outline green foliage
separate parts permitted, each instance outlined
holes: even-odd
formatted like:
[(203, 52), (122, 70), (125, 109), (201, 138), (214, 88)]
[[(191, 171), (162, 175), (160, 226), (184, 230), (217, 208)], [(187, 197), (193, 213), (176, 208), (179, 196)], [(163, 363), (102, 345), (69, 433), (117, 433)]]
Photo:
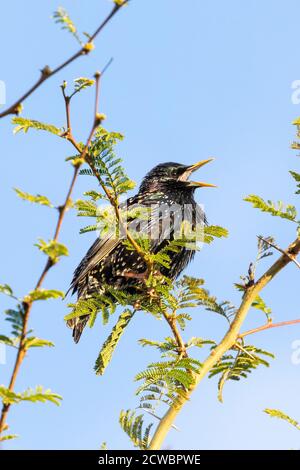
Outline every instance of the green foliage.
[(54, 347), (54, 343), (50, 341), (46, 340), (36, 337), (27, 337), (24, 342), (24, 347), (27, 351), (29, 348), (42, 347)]
[(22, 131), (25, 133), (27, 133), (29, 129), (42, 130), (60, 136), (62, 133), (62, 129), (60, 129), (53, 125), (43, 123), (35, 120), (31, 120), (26, 118), (20, 117), (15, 117), (12, 119), (12, 123), (17, 125), (14, 130), (15, 134)]
[(19, 436), (15, 434), (11, 434), (9, 435), (5, 435), (2, 437), (0, 437), (0, 442), (4, 442), (5, 441), (14, 439), (18, 437)]
[(296, 221), (297, 213), (296, 208), (292, 205), (284, 205), (282, 201), (275, 203), (269, 200), (265, 201), (260, 197), (256, 195), (248, 195), (244, 200), (251, 203), (254, 208), (258, 208), (263, 212), (267, 212), (273, 216), (277, 216), (298, 223), (297, 219)]
[(273, 354), (267, 351), (258, 348), (254, 346), (247, 345), (243, 346), (237, 343), (233, 349), (233, 354), (226, 353), (221, 359), (210, 371), (209, 378), (211, 378), (217, 375), (221, 375), (218, 384), (218, 398), (220, 402), (223, 402), (223, 389), (227, 380), (233, 380), (237, 381), (243, 378), (247, 378), (248, 375), (260, 365), (263, 365), (269, 368), (269, 364), (265, 359), (259, 356), (266, 356), (271, 358), (275, 358)]
[(80, 77), (74, 80), (74, 90), (72, 94), (71, 93), (71, 97), (85, 89), (90, 87), (94, 85), (95, 81), (95, 80), (83, 77)]
[[(135, 186), (134, 182), (127, 177), (122, 166), (121, 165), (122, 159), (116, 157), (114, 150), (114, 148), (118, 141), (122, 140), (123, 136), (119, 133), (106, 131), (103, 127), (99, 127), (95, 133), (95, 137), (92, 142), (89, 149), (89, 157), (92, 161), (96, 169), (98, 175), (102, 180), (109, 192), (113, 200), (118, 201), (119, 196), (134, 188)], [(89, 169), (85, 169), (80, 172), (86, 175), (94, 176), (93, 171)]]
[(24, 299), (25, 302), (32, 301), (32, 302), (40, 300), (56, 299), (60, 298), (64, 298), (65, 294), (61, 291), (52, 289), (52, 290), (41, 289), (37, 289), (35, 290), (30, 292)]
[(0, 343), (4, 344), (8, 346), (14, 346), (14, 337), (13, 339), (8, 337), (5, 335), (0, 335)]
[(13, 297), (14, 298), (13, 290), (12, 289), (8, 284), (0, 284), (0, 293), (4, 294), (10, 297)]
[(75, 202), (75, 206), (78, 211), (78, 216), (81, 217), (97, 217), (97, 209), (98, 211), (97, 205), (92, 201), (82, 200), (78, 200)]
[(39, 242), (34, 245), (38, 247), (38, 249), (41, 251), (46, 255), (47, 255), (53, 264), (56, 264), (60, 259), (60, 257), (69, 255), (68, 248), (64, 245), (54, 240), (51, 240), (47, 242), (42, 239), (39, 239)]
[(26, 192), (24, 192), (17, 188), (14, 188), (14, 189), (17, 194), (21, 199), (29, 201), (29, 202), (38, 204), (50, 207), (51, 208), (53, 208), (54, 207), (51, 202), (46, 196), (38, 195), (35, 196), (30, 194)]
[(134, 311), (127, 309), (120, 315), (118, 320), (111, 333), (103, 345), (101, 350), (96, 361), (95, 370), (97, 375), (103, 375), (106, 368), (110, 362), (112, 358), (113, 353), (125, 329), (128, 325), (134, 314)]
[(220, 226), (216, 226), (212, 225), (210, 226), (205, 226), (204, 229), (204, 242), (208, 244), (209, 244), (214, 241), (215, 237), (216, 238), (228, 237), (228, 230)]
[(186, 276), (183, 276), (182, 280), (177, 283), (178, 293), (180, 301), (179, 302), (179, 308), (191, 308), (199, 306), (203, 306), (207, 311), (211, 311), (223, 316), (229, 321), (231, 316), (235, 314), (236, 308), (232, 305), (230, 301), (217, 301), (216, 297), (210, 295), (209, 291), (207, 289), (203, 288), (204, 282), (202, 279), (198, 279)]
[(261, 296), (257, 296), (255, 300), (252, 304), (252, 307), (257, 309), (263, 312), (266, 316), (268, 321), (271, 321), (271, 317), (272, 309), (266, 305), (265, 301), (263, 300)]
[[(276, 243), (273, 237), (269, 236), (266, 237), (258, 236), (257, 249), (257, 253), (255, 261), (250, 263), (248, 270), (247, 276), (240, 276), (244, 284), (235, 283), (234, 286), (240, 291), (245, 292), (249, 286), (251, 286), (255, 282), (256, 272), (258, 265), (263, 259), (273, 255), (273, 253), (271, 250), (272, 247), (276, 247)], [(271, 319), (271, 309), (268, 307), (260, 296), (257, 297), (251, 306), (264, 312), (269, 320)]]
[(273, 417), (275, 417), (282, 420), (287, 422), (293, 426), (297, 429), (300, 430), (300, 423), (295, 420), (286, 414), (281, 411), (277, 409), (265, 409), (264, 412), (270, 416)]
[(18, 338), (20, 337), (22, 333), (23, 323), (25, 313), (24, 310), (24, 305), (20, 304), (16, 306), (15, 310), (13, 309), (9, 309), (5, 311), (6, 318), (4, 319), (7, 321), (11, 324), (12, 329), (11, 333), (14, 337)]
[(144, 432), (143, 428), (144, 424), (143, 415), (139, 415), (137, 416), (135, 411), (128, 410), (124, 411), (122, 410), (120, 414), (119, 421), (121, 426), (124, 431), (129, 437), (133, 443), (135, 447), (138, 447), (140, 449), (145, 450), (148, 448), (150, 441), (150, 435), (151, 429), (153, 425), (152, 423), (148, 425)]
[(27, 401), (35, 403), (38, 402), (46, 403), (47, 402), (51, 402), (59, 406), (62, 399), (62, 397), (48, 389), (44, 390), (42, 386), (38, 386), (34, 389), (29, 389), (24, 392), (20, 393), (16, 393), (11, 391), (4, 386), (0, 386), (0, 396), (2, 400), (3, 404), (17, 404), (23, 401)]
[(73, 37), (81, 44), (82, 44), (81, 40), (78, 34), (77, 29), (75, 25), (64, 8), (60, 7), (53, 13), (53, 16), (55, 23), (60, 24), (62, 29), (67, 31), (72, 34)]
[(144, 345), (149, 345), (157, 347), (162, 351), (162, 357), (167, 357), (167, 360), (149, 364), (148, 368), (136, 375), (135, 380), (143, 382), (136, 392), (140, 397), (140, 407), (153, 413), (155, 409), (158, 405), (163, 404), (170, 406), (175, 403), (178, 397), (185, 395), (190, 386), (194, 383), (194, 374), (200, 371), (202, 365), (198, 360), (188, 357), (182, 357), (172, 340), (167, 338), (165, 343), (159, 344), (145, 340), (140, 341)]
[(65, 321), (81, 317), (86, 315), (90, 315), (94, 318), (98, 312), (102, 312), (104, 324), (106, 323), (109, 316), (115, 312), (116, 306), (113, 299), (109, 295), (103, 295), (97, 294), (90, 298), (85, 300), (81, 299), (74, 304), (68, 304), (68, 307), (72, 308), (72, 310), (69, 314), (64, 317)]
[(263, 237), (262, 235), (258, 236), (257, 249), (257, 253), (256, 264), (260, 261), (265, 258), (273, 255), (272, 249), (272, 245), (276, 245), (276, 243), (274, 237), (270, 236)]

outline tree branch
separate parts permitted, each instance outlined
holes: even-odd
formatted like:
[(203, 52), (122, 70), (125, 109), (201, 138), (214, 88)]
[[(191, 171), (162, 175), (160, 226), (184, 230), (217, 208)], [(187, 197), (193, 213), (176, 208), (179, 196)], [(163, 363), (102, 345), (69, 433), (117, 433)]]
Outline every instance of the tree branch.
[[(10, 392), (14, 390), (16, 380), (21, 366), (26, 354), (25, 341), (28, 329), (28, 323), (33, 303), (32, 301), (22, 302), (24, 312), (22, 330), (16, 358), (8, 388)], [(55, 237), (54, 239), (56, 242), (59, 236), (62, 224), (69, 202), (78, 174), (79, 168), (75, 168), (74, 172), (65, 202), (60, 208), (57, 223), (55, 229)], [(49, 257), (43, 270), (35, 286), (35, 290), (40, 289), (49, 271), (54, 265), (50, 257)], [(3, 404), (0, 420), (0, 437), (6, 426), (6, 420), (11, 404)]]
[[(25, 342), (28, 329), (28, 323), (33, 303), (30, 299), (22, 304), (24, 311), (22, 330), (16, 358), (14, 366), (8, 388), (10, 392), (14, 390), (16, 380), (21, 366), (26, 354)], [(58, 240), (65, 215), (70, 203), (71, 197), (82, 163), (78, 163), (74, 168), (73, 176), (63, 205), (58, 208), (58, 219), (55, 227), (54, 236), (54, 241)], [(76, 148), (80, 154), (81, 160), (84, 161), (85, 159), (95, 130), (99, 124), (99, 120), (96, 113), (90, 133), (83, 151), (76, 143)], [(69, 105), (71, 100), (66, 96), (63, 87), (63, 93), (65, 100), (66, 106), (67, 132), (65, 136), (69, 141), (73, 139)], [(46, 264), (35, 286), (35, 290), (40, 289), (49, 271), (54, 265), (52, 258), (48, 257)], [(6, 426), (6, 420), (11, 404), (3, 404), (0, 420), (0, 437)], [(96, 99), (98, 99), (98, 89), (99, 75), (96, 74)]]
[(31, 95), (47, 80), (51, 77), (59, 72), (80, 57), (84, 55), (88, 55), (91, 49), (88, 48), (87, 45), (91, 44), (93, 40), (97, 37), (102, 30), (107, 24), (122, 7), (123, 6), (128, 3), (129, 0), (125, 0), (122, 4), (115, 3), (114, 7), (109, 14), (96, 30), (89, 38), (89, 42), (83, 46), (74, 54), (62, 63), (52, 70), (47, 65), (41, 70), (41, 74), (39, 78), (36, 83), (15, 102), (10, 106), (6, 109), (0, 113), (0, 119), (8, 115), (13, 114), (19, 114), (22, 103)]
[(286, 321), (275, 323), (270, 322), (265, 324), (261, 326), (247, 331), (238, 335), (239, 338), (243, 338), (249, 335), (262, 331), (270, 329), (275, 328), (292, 325), (300, 323), (300, 319), (296, 319), (294, 320)]

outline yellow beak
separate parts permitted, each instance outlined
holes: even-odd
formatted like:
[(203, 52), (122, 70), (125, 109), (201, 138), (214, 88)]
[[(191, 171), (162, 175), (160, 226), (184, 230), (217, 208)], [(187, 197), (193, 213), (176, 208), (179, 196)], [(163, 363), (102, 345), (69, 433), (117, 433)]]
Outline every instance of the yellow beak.
[(217, 186), (213, 184), (202, 182), (198, 182), (190, 181), (191, 185), (199, 187), (209, 187), (216, 188)]
[[(191, 173), (195, 171), (214, 160), (214, 158), (208, 158), (210, 159), (203, 160), (198, 162), (194, 164), (189, 167), (189, 170)], [(187, 184), (190, 186), (201, 187), (217, 187), (216, 185), (208, 183), (202, 182), (197, 182), (191, 181)]]
[(190, 166), (189, 169), (190, 170), (193, 172), (214, 160), (214, 158), (208, 158), (210, 159), (203, 160), (196, 163)]

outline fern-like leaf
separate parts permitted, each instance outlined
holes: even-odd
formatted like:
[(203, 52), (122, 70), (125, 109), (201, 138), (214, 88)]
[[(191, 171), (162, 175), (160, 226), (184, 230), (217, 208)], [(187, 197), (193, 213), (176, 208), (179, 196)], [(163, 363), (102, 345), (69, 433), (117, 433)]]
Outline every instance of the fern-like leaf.
[(103, 375), (106, 368), (110, 362), (114, 351), (121, 337), (133, 316), (135, 312), (128, 309), (127, 308), (120, 316), (118, 320), (111, 333), (103, 345), (98, 357), (96, 361), (95, 368), (96, 374)]
[(119, 421), (121, 426), (124, 431), (129, 437), (133, 443), (135, 447), (144, 450), (148, 448), (150, 441), (150, 432), (153, 425), (152, 423), (148, 425), (144, 432), (143, 429), (144, 423), (143, 419), (143, 415), (136, 415), (136, 412), (130, 410), (124, 411), (122, 410), (120, 414)]
[(16, 126), (13, 131), (15, 134), (22, 131), (25, 133), (27, 133), (29, 129), (42, 130), (60, 136), (62, 133), (62, 129), (56, 127), (56, 126), (48, 124), (43, 123), (35, 120), (31, 120), (26, 118), (20, 117), (15, 117), (12, 119), (12, 123), (17, 125)]
[(17, 188), (14, 188), (15, 191), (18, 196), (19, 197), (24, 200), (34, 203), (50, 207), (51, 208), (53, 208), (54, 207), (50, 200), (45, 196), (39, 195), (39, 194), (35, 196), (21, 190)]
[(265, 201), (260, 197), (256, 195), (250, 195), (243, 199), (252, 204), (254, 208), (258, 208), (263, 212), (267, 212), (273, 216), (282, 217), (280, 218), (291, 220), (289, 221), (297, 222), (296, 218), (297, 216), (297, 212), (295, 206), (291, 205), (284, 205), (284, 203), (280, 201), (276, 203), (269, 200)]
[(265, 409), (264, 412), (270, 416), (273, 417), (275, 417), (282, 420), (287, 422), (293, 426), (297, 429), (300, 430), (300, 423), (295, 420), (286, 414), (281, 411), (277, 409)]

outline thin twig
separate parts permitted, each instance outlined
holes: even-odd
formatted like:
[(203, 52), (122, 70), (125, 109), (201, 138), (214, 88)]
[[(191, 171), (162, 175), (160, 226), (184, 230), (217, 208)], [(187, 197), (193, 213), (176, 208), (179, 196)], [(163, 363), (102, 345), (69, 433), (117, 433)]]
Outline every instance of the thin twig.
[(293, 260), (286, 253), (296, 256), (300, 253), (300, 238), (297, 238), (274, 264), (251, 286), (244, 293), (242, 302), (238, 310), (234, 319), (225, 335), (217, 347), (213, 349), (208, 357), (203, 363), (201, 369), (194, 375), (195, 379), (186, 394), (177, 397), (176, 403), (171, 405), (157, 427), (149, 446), (150, 451), (160, 449), (163, 442), (177, 416), (185, 404), (189, 399), (192, 393), (203, 379), (204, 379), (213, 366), (219, 361), (228, 350), (232, 348), (239, 336), (241, 328), (256, 297), (267, 284), (272, 281), (275, 276), (289, 264)]
[[(31, 95), (47, 80), (51, 77), (59, 72), (81, 56), (88, 55), (90, 51), (86, 43), (74, 54), (62, 63), (52, 70), (46, 65), (41, 71), (41, 75), (35, 84), (15, 102), (10, 106), (6, 109), (0, 113), (0, 119), (8, 115), (13, 114), (19, 114), (22, 103)], [(128, 3), (129, 0), (125, 0), (122, 4), (115, 4), (113, 8), (109, 14), (96, 30), (89, 38), (88, 44), (91, 44), (93, 40), (97, 37), (102, 30), (118, 11), (121, 7)]]

